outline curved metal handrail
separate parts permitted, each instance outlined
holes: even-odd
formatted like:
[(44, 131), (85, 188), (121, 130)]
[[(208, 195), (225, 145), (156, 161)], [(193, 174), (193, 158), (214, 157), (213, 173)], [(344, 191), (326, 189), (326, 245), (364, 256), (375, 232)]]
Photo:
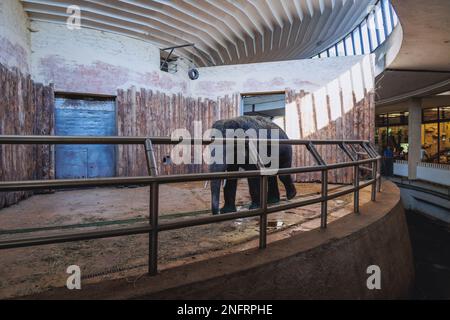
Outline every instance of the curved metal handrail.
[[(372, 185), (372, 200), (376, 201), (376, 193), (380, 191), (381, 183), (381, 176), (379, 172), (379, 162), (381, 158), (370, 143), (364, 140), (275, 140), (253, 139), (207, 139), (193, 140), (193, 142), (207, 145), (215, 141), (231, 142), (256, 140), (294, 145), (304, 145), (316, 161), (317, 166), (310, 166), (280, 169), (276, 171), (275, 176), (301, 173), (322, 172), (322, 188), (320, 197), (315, 197), (285, 204), (274, 205), (269, 207), (267, 203), (268, 175), (262, 170), (213, 173), (203, 173), (168, 175), (162, 176), (157, 175), (156, 165), (152, 145), (157, 144), (176, 144), (182, 141), (168, 137), (68, 137), (46, 136), (0, 136), (0, 144), (116, 144), (141, 144), (145, 146), (149, 176), (137, 177), (56, 180), (16, 181), (6, 181), (0, 182), (0, 192), (6, 192), (74, 188), (98, 187), (132, 185), (150, 185), (150, 206), (149, 210), (150, 224), (146, 224), (132, 227), (95, 231), (89, 231), (49, 236), (31, 237), (5, 241), (0, 241), (0, 249), (9, 249), (105, 238), (142, 234), (149, 234), (149, 273), (154, 276), (157, 272), (157, 245), (159, 232), (221, 222), (250, 217), (260, 217), (260, 248), (265, 248), (267, 239), (267, 215), (284, 210), (296, 208), (321, 202), (321, 228), (327, 228), (327, 205), (329, 200), (348, 194), (354, 193), (354, 212), (359, 214), (359, 191), (363, 188)], [(159, 204), (159, 185), (163, 184), (221, 179), (236, 179), (260, 176), (261, 182), (260, 194), (261, 208), (226, 214), (158, 224)], [(328, 174), (330, 170), (354, 167), (354, 177), (353, 186), (344, 190), (328, 194)], [(327, 165), (316, 150), (315, 145), (337, 145), (352, 161)], [(359, 172), (364, 169), (373, 171), (371, 179), (360, 183)], [(366, 159), (358, 159), (361, 153), (354, 150), (354, 145), (359, 145), (365, 152)], [(372, 168), (365, 167), (364, 164), (371, 164)]]

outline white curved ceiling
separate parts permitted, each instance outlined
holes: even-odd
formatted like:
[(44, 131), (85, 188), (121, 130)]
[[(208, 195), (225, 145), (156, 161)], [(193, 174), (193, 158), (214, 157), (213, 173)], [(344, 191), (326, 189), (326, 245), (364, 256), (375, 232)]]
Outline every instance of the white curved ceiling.
[(68, 16), (66, 10), (69, 5), (78, 5), (81, 9), (83, 26), (127, 35), (150, 41), (161, 48), (188, 43), (195, 43), (195, 48), (187, 48), (177, 49), (177, 54), (190, 58), (200, 66), (218, 65), (307, 58), (330, 46), (347, 33), (367, 14), (370, 7), (377, 0), (107, 0), (22, 0), (23, 7), (32, 20), (65, 23)]

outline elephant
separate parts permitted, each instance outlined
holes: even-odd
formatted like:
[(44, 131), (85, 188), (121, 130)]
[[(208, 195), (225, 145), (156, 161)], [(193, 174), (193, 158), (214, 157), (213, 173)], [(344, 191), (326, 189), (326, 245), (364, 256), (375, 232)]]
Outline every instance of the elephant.
[[(240, 129), (246, 131), (250, 129), (255, 129), (259, 139), (259, 129), (267, 129), (267, 139), (271, 139), (271, 129), (279, 129), (279, 139), (288, 139), (287, 134), (277, 125), (267, 118), (260, 116), (242, 116), (234, 118), (216, 121), (212, 127), (221, 132), (223, 137), (226, 137), (227, 128), (235, 130)], [(228, 179), (225, 184), (224, 191), (224, 197), (225, 203), (223, 208), (219, 212), (219, 204), (222, 181), (219, 179), (211, 180), (211, 206), (213, 215), (231, 213), (237, 211), (235, 203), (237, 187), (237, 179)], [(249, 170), (258, 170), (258, 165), (249, 163), (249, 148), (247, 143), (245, 150), (245, 164), (237, 164), (236, 157), (237, 152), (234, 152), (235, 158), (231, 164), (226, 163), (226, 147), (223, 153), (223, 164), (213, 163), (209, 165), (209, 172), (239, 171), (240, 169)], [(254, 209), (260, 207), (260, 177), (247, 178), (252, 203), (249, 209)], [(292, 145), (283, 144), (279, 146), (279, 168), (290, 168), (292, 165)], [(278, 184), (277, 176), (268, 176), (268, 203), (272, 204), (280, 201), (280, 194)], [(297, 192), (291, 176), (289, 175), (278, 176), (286, 188), (286, 196), (289, 201), (296, 196)], [(268, 157), (272, 156), (270, 147), (268, 147)], [(258, 145), (258, 154), (259, 152), (259, 143)]]

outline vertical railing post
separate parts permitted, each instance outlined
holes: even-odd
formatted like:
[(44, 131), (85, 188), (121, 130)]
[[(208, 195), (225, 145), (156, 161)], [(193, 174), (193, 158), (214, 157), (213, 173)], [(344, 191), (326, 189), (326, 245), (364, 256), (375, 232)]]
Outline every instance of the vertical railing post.
[(159, 183), (152, 183), (150, 187), (150, 225), (152, 226), (152, 230), (149, 235), (149, 264), (148, 269), (149, 275), (153, 276), (157, 274), (158, 270), (157, 266), (158, 254), (158, 226), (159, 204)]
[(327, 227), (327, 223), (328, 205), (328, 170), (323, 170), (322, 173), (322, 187), (321, 192), (323, 200), (322, 199), (321, 206), (321, 228), (324, 229)]
[[(380, 192), (381, 192), (381, 186), (382, 182), (381, 177), (381, 170), (382, 162), (381, 158), (377, 160), (377, 191)], [(379, 155), (378, 153), (373, 146), (374, 145), (368, 144), (369, 147), (372, 151), (374, 155), (374, 157), (378, 157)]]
[(382, 192), (382, 181), (381, 172), (381, 168), (382, 162), (381, 164), (381, 159), (378, 160), (377, 172), (378, 182), (378, 186), (377, 190), (378, 192)]
[(378, 165), (377, 154), (373, 149), (368, 142), (363, 142), (365, 143), (361, 143), (362, 148), (365, 150), (368, 155), (369, 159), (373, 159), (372, 166), (372, 178), (374, 181), (372, 185), (371, 198), (372, 201), (376, 201), (376, 197), (378, 185), (378, 171), (377, 169)]
[(257, 168), (260, 170), (262, 175), (260, 178), (260, 196), (259, 194), (260, 201), (261, 213), (260, 217), (259, 248), (264, 250), (267, 246), (267, 221), (268, 183), (268, 176), (263, 174), (262, 173), (263, 168), (264, 170), (264, 165), (258, 152), (257, 145), (252, 141), (248, 141), (248, 145), (250, 158), (250, 162), (256, 164)]
[(377, 187), (377, 173), (378, 175), (377, 166), (377, 160), (374, 160), (372, 164), (372, 176), (374, 180), (374, 181), (372, 185), (372, 190), (371, 199), (372, 201), (376, 201)]
[(260, 234), (259, 245), (260, 249), (263, 249), (267, 247), (267, 223), (268, 189), (268, 176), (266, 175), (262, 175), (260, 181), (260, 201), (262, 212), (260, 218)]
[[(382, 162), (381, 164), (381, 159), (376, 160), (376, 162), (377, 166), (375, 170), (376, 188), (378, 192), (381, 192), (381, 177), (380, 173)], [(365, 146), (368, 153), (372, 155), (370, 156), (374, 159), (378, 158), (379, 156), (378, 152), (375, 149), (372, 144), (368, 143), (364, 143), (364, 147)]]
[[(322, 197), (321, 206), (321, 228), (325, 229), (327, 226), (328, 203), (328, 170), (322, 170), (321, 185), (322, 185), (321, 192)], [(306, 146), (318, 165), (322, 166), (326, 166), (326, 163), (320, 155), (312, 142), (309, 142)]]
[[(152, 229), (149, 235), (149, 258), (148, 271), (149, 275), (153, 276), (157, 274), (158, 270), (157, 266), (158, 254), (158, 227), (159, 205), (159, 185), (156, 181), (150, 184), (150, 193), (149, 216), (149, 222), (152, 227)], [(145, 151), (148, 169), (149, 176), (158, 176), (158, 170), (156, 165), (156, 161), (154, 153), (153, 146), (151, 139), (146, 139), (145, 144)]]
[[(354, 171), (353, 175), (354, 195), (354, 213), (359, 213), (359, 167), (360, 166), (356, 165), (353, 167)], [(357, 162), (358, 157), (357, 153), (353, 150), (355, 149), (344, 143), (340, 144), (341, 148), (353, 162)]]
[(354, 209), (354, 213), (359, 213), (359, 166), (355, 164), (354, 169)]

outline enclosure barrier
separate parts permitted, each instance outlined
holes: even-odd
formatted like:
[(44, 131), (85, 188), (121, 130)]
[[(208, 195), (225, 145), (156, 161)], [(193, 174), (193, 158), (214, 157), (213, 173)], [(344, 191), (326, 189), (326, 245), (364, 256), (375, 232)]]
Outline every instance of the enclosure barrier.
[[(0, 136), (0, 145), (7, 144), (35, 145), (88, 144), (142, 145), (145, 149), (149, 176), (137, 177), (56, 180), (18, 181), (0, 182), (0, 192), (6, 192), (95, 187), (142, 185), (150, 186), (149, 223), (137, 226), (96, 231), (80, 232), (49, 236), (31, 237), (5, 241), (0, 241), (0, 250), (62, 243), (141, 234), (149, 234), (149, 258), (148, 271), (150, 275), (157, 275), (157, 259), (158, 237), (159, 232), (209, 224), (244, 218), (260, 216), (259, 248), (264, 249), (267, 245), (267, 216), (272, 213), (305, 206), (321, 202), (321, 228), (327, 228), (327, 221), (328, 201), (350, 193), (354, 193), (354, 212), (359, 214), (359, 190), (372, 185), (371, 200), (376, 201), (376, 193), (381, 191), (381, 176), (379, 172), (381, 158), (369, 142), (360, 140), (273, 140), (281, 145), (304, 145), (311, 154), (317, 165), (292, 168), (278, 169), (276, 176), (302, 173), (321, 172), (321, 195), (318, 197), (269, 206), (267, 202), (268, 178), (261, 170), (228, 172), (168, 175), (162, 176), (158, 174), (153, 145), (174, 145), (180, 143), (182, 139), (176, 140), (166, 137), (84, 137), (32, 136)], [(159, 185), (164, 184), (198, 181), (208, 181), (218, 179), (237, 179), (251, 177), (259, 177), (261, 186), (260, 191), (260, 207), (256, 209), (240, 211), (232, 213), (160, 224), (158, 220), (159, 210)], [(331, 194), (328, 193), (328, 174), (330, 170), (353, 167), (353, 183), (351, 187)], [(351, 161), (333, 164), (327, 164), (316, 149), (316, 145), (337, 145)], [(254, 139), (192, 139), (190, 143), (208, 145), (214, 142), (220, 142), (224, 143), (228, 141), (245, 143), (256, 142)], [(371, 179), (360, 182), (360, 170), (370, 171)], [(270, 143), (272, 140), (258, 139), (256, 141)]]

